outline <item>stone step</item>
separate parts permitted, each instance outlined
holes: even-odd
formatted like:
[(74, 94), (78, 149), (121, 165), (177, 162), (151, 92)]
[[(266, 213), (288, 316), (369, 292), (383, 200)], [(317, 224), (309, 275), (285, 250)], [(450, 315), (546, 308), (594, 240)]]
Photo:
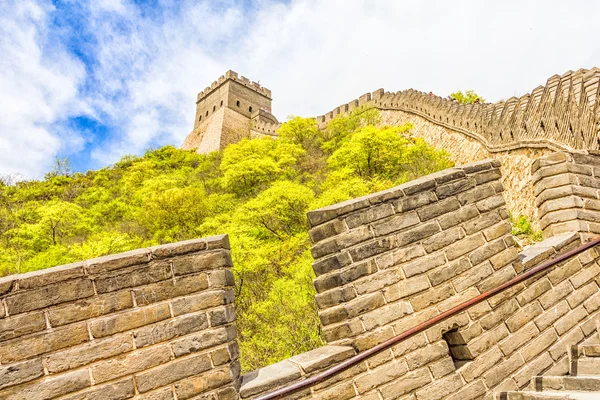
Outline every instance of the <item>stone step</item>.
[(600, 376), (600, 345), (581, 345), (579, 346), (571, 346), (569, 353), (569, 372), (571, 376)]
[(495, 400), (544, 400), (548, 399), (557, 400), (596, 400), (600, 399), (600, 393), (559, 391), (537, 392), (526, 391), (520, 392), (514, 392), (506, 392), (496, 393)]
[[(569, 391), (590, 392), (595, 391), (600, 392), (600, 376), (538, 376), (533, 378), (531, 387), (539, 392), (554, 391)], [(598, 398), (600, 398), (600, 393), (598, 393)]]

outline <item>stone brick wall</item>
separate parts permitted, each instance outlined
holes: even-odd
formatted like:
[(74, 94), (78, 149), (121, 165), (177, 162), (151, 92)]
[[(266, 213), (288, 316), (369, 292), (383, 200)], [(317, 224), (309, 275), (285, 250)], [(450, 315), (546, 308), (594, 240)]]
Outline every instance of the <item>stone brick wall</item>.
[[(344, 359), (374, 346), (450, 308), (502, 283), (552, 257), (581, 244), (578, 233), (570, 233), (548, 239), (518, 254), (511, 236), (502, 194), (498, 161), (488, 160), (443, 171), (394, 188), (308, 213), (313, 243), (316, 297), (324, 333), (329, 345), (243, 376), (241, 390), (242, 398), (250, 398), (323, 370), (333, 357)], [(591, 339), (596, 332), (595, 323), (600, 314), (599, 254), (593, 249), (459, 314), (418, 335), (381, 353), (329, 380), (288, 398), (459, 400), (491, 398), (493, 391), (523, 389), (536, 374), (562, 375), (568, 372), (568, 347)]]
[(600, 156), (596, 155), (564, 152), (560, 152), (541, 158), (532, 165), (532, 173), (534, 185), (535, 201), (540, 219), (540, 227), (543, 231), (545, 236), (548, 237), (565, 232), (581, 232), (584, 239), (600, 234)]
[(219, 236), (138, 250), (27, 274), (5, 277), (0, 280), (0, 399), (130, 399), (188, 399), (203, 394), (212, 399), (235, 399), (239, 375), (238, 352), (234, 319), (231, 261), (227, 236)]

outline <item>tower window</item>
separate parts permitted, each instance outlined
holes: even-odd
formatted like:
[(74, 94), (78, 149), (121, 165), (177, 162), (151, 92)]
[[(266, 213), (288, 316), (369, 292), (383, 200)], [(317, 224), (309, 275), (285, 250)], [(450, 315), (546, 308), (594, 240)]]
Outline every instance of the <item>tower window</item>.
[(251, 105), (249, 108), (249, 112), (252, 112), (252, 108)]
[(216, 110), (216, 106), (213, 106), (213, 112), (217, 111)]
[(240, 101), (238, 101), (240, 100), (236, 101), (236, 106), (239, 107), (240, 107)]
[(209, 115), (209, 111), (207, 109), (206, 114), (207, 117)]
[(220, 102), (220, 107), (224, 106), (223, 105), (223, 101)]
[(202, 119), (202, 115), (199, 116), (199, 121), (203, 120)]

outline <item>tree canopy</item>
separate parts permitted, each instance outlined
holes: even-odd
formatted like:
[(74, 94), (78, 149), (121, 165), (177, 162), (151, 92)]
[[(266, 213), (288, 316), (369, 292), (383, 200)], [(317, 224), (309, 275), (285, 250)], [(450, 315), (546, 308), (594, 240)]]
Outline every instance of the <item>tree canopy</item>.
[(202, 155), (168, 146), (147, 152), (141, 157), (128, 156), (109, 167), (85, 173), (71, 173), (67, 160), (58, 160), (54, 170), (39, 181), (0, 180), (0, 275), (25, 272), (147, 246), (222, 233), (230, 234), (236, 289), (236, 308), (243, 371), (248, 371), (323, 345), (314, 298), (312, 261), (306, 216), (307, 211), (393, 186), (427, 173), (452, 166), (448, 154), (408, 135), (413, 126), (382, 127), (375, 109), (356, 109), (350, 115), (336, 117), (321, 131), (313, 119), (294, 117), (280, 127), (278, 141), (267, 138), (245, 139), (219, 152)]
[(473, 90), (467, 90), (463, 92), (459, 90), (450, 94), (450, 97), (456, 100), (462, 104), (470, 104), (478, 102), (483, 104), (486, 100), (480, 96)]

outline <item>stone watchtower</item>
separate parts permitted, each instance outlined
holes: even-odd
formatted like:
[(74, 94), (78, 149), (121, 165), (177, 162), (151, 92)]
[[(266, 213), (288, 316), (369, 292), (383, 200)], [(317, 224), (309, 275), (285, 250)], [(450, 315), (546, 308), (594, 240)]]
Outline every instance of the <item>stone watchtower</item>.
[(182, 145), (182, 149), (194, 149), (199, 153), (207, 153), (221, 149), (244, 138), (266, 135), (275, 137), (279, 122), (271, 113), (271, 91), (244, 77), (238, 77), (237, 73), (230, 70), (214, 82), (197, 96), (194, 128)]

